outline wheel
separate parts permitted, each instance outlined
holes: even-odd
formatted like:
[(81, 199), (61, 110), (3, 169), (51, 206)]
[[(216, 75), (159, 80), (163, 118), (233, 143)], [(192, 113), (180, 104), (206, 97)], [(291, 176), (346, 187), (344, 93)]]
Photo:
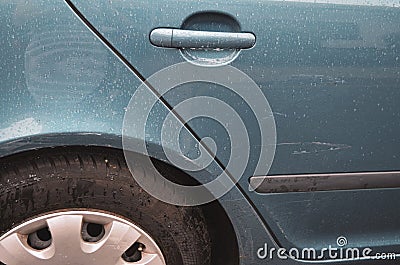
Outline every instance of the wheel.
[(125, 163), (122, 153), (116, 150), (95, 148), (63, 148), (58, 150), (50, 149), (36, 152), (34, 156), (27, 154), (16, 155), (0, 161), (0, 251), (0, 261), (8, 265), (33, 264), (106, 264), (193, 265), (206, 265), (210, 263), (211, 251), (210, 239), (202, 211), (197, 207), (179, 207), (161, 202), (148, 194), (135, 182)]

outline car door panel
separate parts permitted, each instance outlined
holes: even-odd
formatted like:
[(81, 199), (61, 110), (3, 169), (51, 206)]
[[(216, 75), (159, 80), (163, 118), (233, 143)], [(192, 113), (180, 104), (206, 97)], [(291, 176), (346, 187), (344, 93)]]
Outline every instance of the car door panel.
[[(95, 3), (77, 0), (71, 2), (93, 26), (146, 78), (166, 67), (185, 60), (178, 49), (164, 49), (150, 45), (149, 34), (154, 28), (163, 27), (180, 28), (183, 22), (192, 14), (213, 11), (231, 15), (241, 24), (241, 30), (254, 33), (257, 38), (256, 46), (249, 50), (243, 50), (231, 64), (250, 76), (257, 84), (268, 100), (276, 123), (277, 141), (275, 157), (268, 175), (384, 171), (395, 171), (399, 169), (400, 126), (399, 122), (400, 78), (399, 40), (400, 32), (400, 10), (393, 1), (388, 4), (379, 2), (368, 5), (363, 2), (310, 3), (278, 1), (244, 1), (234, 2), (212, 1), (193, 2), (189, 1), (99, 1)], [(239, 184), (245, 191), (269, 226), (281, 246), (312, 247), (319, 249), (335, 243), (338, 236), (345, 235), (349, 241), (349, 246), (368, 246), (387, 251), (399, 251), (398, 224), (400, 217), (396, 210), (400, 191), (396, 189), (358, 190), (303, 193), (259, 194), (248, 190), (248, 180), (257, 163), (261, 148), (268, 148), (259, 144), (261, 135), (255, 130), (249, 130), (251, 141), (251, 151), (248, 166)], [(198, 82), (179, 86), (164, 97), (171, 106), (192, 97), (209, 96), (229, 102), (245, 120), (246, 128), (257, 128), (257, 121), (247, 105), (242, 103), (232, 92), (217, 85)], [(221, 125), (206, 119), (197, 119), (187, 123), (199, 137), (214, 137), (217, 145), (217, 158), (226, 166), (231, 150), (228, 136)]]

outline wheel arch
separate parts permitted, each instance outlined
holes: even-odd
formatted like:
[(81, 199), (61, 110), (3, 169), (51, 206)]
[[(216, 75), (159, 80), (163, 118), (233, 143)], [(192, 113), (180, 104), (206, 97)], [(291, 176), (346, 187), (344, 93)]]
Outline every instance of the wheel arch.
[[(111, 149), (120, 151), (123, 156), (122, 137), (117, 135), (97, 133), (58, 133), (52, 134), (37, 135), (15, 139), (0, 144), (0, 161), (3, 159), (9, 159), (15, 156), (29, 156), (33, 154), (37, 154), (44, 151), (49, 152), (65, 148), (67, 150), (75, 149), (85, 150), (85, 148)], [(217, 199), (216, 201), (200, 206), (205, 216), (212, 242), (212, 264), (216, 264), (229, 262), (226, 264), (239, 264), (239, 245), (236, 232), (239, 229), (233, 227), (229, 213)], [(176, 177), (177, 181), (182, 181), (190, 183), (196, 181), (194, 177), (170, 164), (162, 155), (151, 157), (161, 168), (175, 173), (170, 175)], [(150, 144), (151, 148), (158, 149), (163, 148), (155, 144)], [(155, 155), (160, 152), (154, 152)]]

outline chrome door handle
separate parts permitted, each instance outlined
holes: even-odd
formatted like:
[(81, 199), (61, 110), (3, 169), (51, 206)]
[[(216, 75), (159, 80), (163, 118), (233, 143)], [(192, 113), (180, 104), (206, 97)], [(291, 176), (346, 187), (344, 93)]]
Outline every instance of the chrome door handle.
[(214, 49), (246, 49), (251, 48), (255, 45), (256, 39), (255, 35), (253, 33), (237, 32), (221, 32), (205, 31), (187, 30), (167, 28), (156, 28), (150, 34), (150, 40), (152, 44), (159, 47), (168, 48), (200, 48), (207, 49), (205, 48)]

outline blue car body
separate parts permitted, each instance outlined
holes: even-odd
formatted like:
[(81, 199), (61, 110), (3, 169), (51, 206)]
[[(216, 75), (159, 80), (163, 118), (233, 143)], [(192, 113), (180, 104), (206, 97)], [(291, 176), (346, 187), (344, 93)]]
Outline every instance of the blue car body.
[[(0, 110), (0, 156), (5, 157), (19, 153), (63, 146), (95, 146), (122, 149), (123, 121), (130, 99), (145, 80), (161, 69), (187, 60), (178, 49), (164, 49), (151, 45), (148, 34), (156, 27), (179, 28), (191, 14), (220, 13), (233, 17), (240, 22), (241, 30), (254, 33), (257, 39), (255, 47), (240, 52), (230, 64), (251, 77), (260, 88), (270, 104), (276, 126), (276, 153), (268, 175), (283, 175), (398, 171), (400, 166), (400, 20), (400, 10), (397, 1), (364, 1), (324, 3), (320, 1), (258, 1), (254, 0), (232, 1), (80, 1), (21, 1), (13, 0), (0, 3), (1, 20), (0, 29), (1, 87)], [(229, 92), (214, 85), (206, 86), (199, 82), (181, 86), (167, 94), (156, 104), (143, 140), (141, 134), (133, 132), (125, 137), (146, 141), (150, 147), (152, 157), (166, 162), (160, 132), (163, 119), (178, 102), (198, 96), (211, 96), (235, 105), (250, 131), (250, 160), (239, 183), (219, 200), (232, 224), (237, 238), (240, 264), (265, 264), (256, 252), (266, 244), (272, 247), (321, 249), (336, 244), (337, 237), (345, 234), (351, 247), (373, 247), (376, 251), (400, 253), (399, 230), (400, 215), (397, 210), (400, 189), (366, 189), (272, 194), (253, 191), (248, 185), (263, 146), (257, 144), (260, 140), (255, 119), (247, 107)], [(199, 147), (199, 138), (213, 137), (217, 147), (216, 160), (205, 170), (196, 174), (188, 172), (195, 179), (203, 175), (214, 176), (227, 165), (231, 151), (228, 136), (219, 125), (203, 119), (187, 122), (180, 133), (185, 146), (184, 150), (170, 150), (183, 160)], [(305, 262), (293, 259), (268, 261), (272, 264), (294, 264)], [(358, 260), (346, 264), (364, 264), (368, 261)]]

